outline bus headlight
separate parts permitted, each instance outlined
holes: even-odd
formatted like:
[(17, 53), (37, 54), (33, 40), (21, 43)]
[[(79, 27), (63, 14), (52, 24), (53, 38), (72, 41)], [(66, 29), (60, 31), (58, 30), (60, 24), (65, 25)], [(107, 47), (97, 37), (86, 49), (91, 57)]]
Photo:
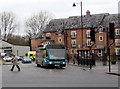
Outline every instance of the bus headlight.
[(65, 62), (62, 63), (65, 64)]
[(49, 62), (49, 64), (52, 64), (52, 62)]

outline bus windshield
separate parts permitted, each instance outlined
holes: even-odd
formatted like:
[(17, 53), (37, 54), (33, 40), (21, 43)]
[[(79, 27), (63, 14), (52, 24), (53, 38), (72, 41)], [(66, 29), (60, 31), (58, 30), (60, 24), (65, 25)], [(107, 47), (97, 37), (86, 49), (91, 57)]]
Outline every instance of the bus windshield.
[(50, 59), (65, 59), (65, 49), (48, 49), (48, 52)]

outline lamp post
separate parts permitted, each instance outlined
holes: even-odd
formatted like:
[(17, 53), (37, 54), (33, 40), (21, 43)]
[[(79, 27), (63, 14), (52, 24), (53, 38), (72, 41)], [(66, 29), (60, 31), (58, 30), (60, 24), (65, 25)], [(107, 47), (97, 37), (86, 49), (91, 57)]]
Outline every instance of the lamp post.
[[(79, 3), (73, 3), (73, 7), (76, 7), (76, 4), (80, 4), (81, 10), (81, 40), (82, 38), (81, 44), (82, 44), (81, 48), (83, 49), (83, 24), (82, 11), (82, 1)], [(83, 51), (81, 51), (81, 56), (83, 56)], [(79, 66), (79, 61), (78, 64)], [(78, 54), (79, 56), (79, 53)]]
[(80, 4), (81, 8), (81, 30), (82, 42), (82, 49), (83, 47), (83, 25), (82, 12), (82, 1), (79, 3), (73, 3), (73, 7), (76, 7), (76, 4)]

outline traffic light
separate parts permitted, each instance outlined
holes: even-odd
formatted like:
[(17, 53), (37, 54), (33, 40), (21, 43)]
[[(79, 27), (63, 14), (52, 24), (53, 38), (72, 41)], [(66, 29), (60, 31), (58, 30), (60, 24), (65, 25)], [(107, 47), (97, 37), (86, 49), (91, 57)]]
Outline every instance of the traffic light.
[(90, 33), (91, 41), (94, 41), (95, 43), (95, 31), (93, 27), (90, 28)]
[(114, 23), (109, 23), (109, 31), (110, 39), (114, 39), (114, 33), (115, 35), (114, 28), (115, 30), (114, 26)]

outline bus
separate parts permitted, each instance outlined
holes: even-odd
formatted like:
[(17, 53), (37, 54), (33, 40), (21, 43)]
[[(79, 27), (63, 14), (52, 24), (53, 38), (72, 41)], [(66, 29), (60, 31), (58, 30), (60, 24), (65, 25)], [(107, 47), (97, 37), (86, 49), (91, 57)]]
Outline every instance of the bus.
[(66, 67), (66, 63), (67, 61), (66, 57), (67, 59), (66, 48), (64, 45), (60, 44), (46, 44), (48, 45), (43, 45), (45, 46), (41, 47), (36, 48), (36, 63), (38, 67), (41, 66), (45, 67), (54, 66), (59, 66), (60, 68), (65, 67)]

